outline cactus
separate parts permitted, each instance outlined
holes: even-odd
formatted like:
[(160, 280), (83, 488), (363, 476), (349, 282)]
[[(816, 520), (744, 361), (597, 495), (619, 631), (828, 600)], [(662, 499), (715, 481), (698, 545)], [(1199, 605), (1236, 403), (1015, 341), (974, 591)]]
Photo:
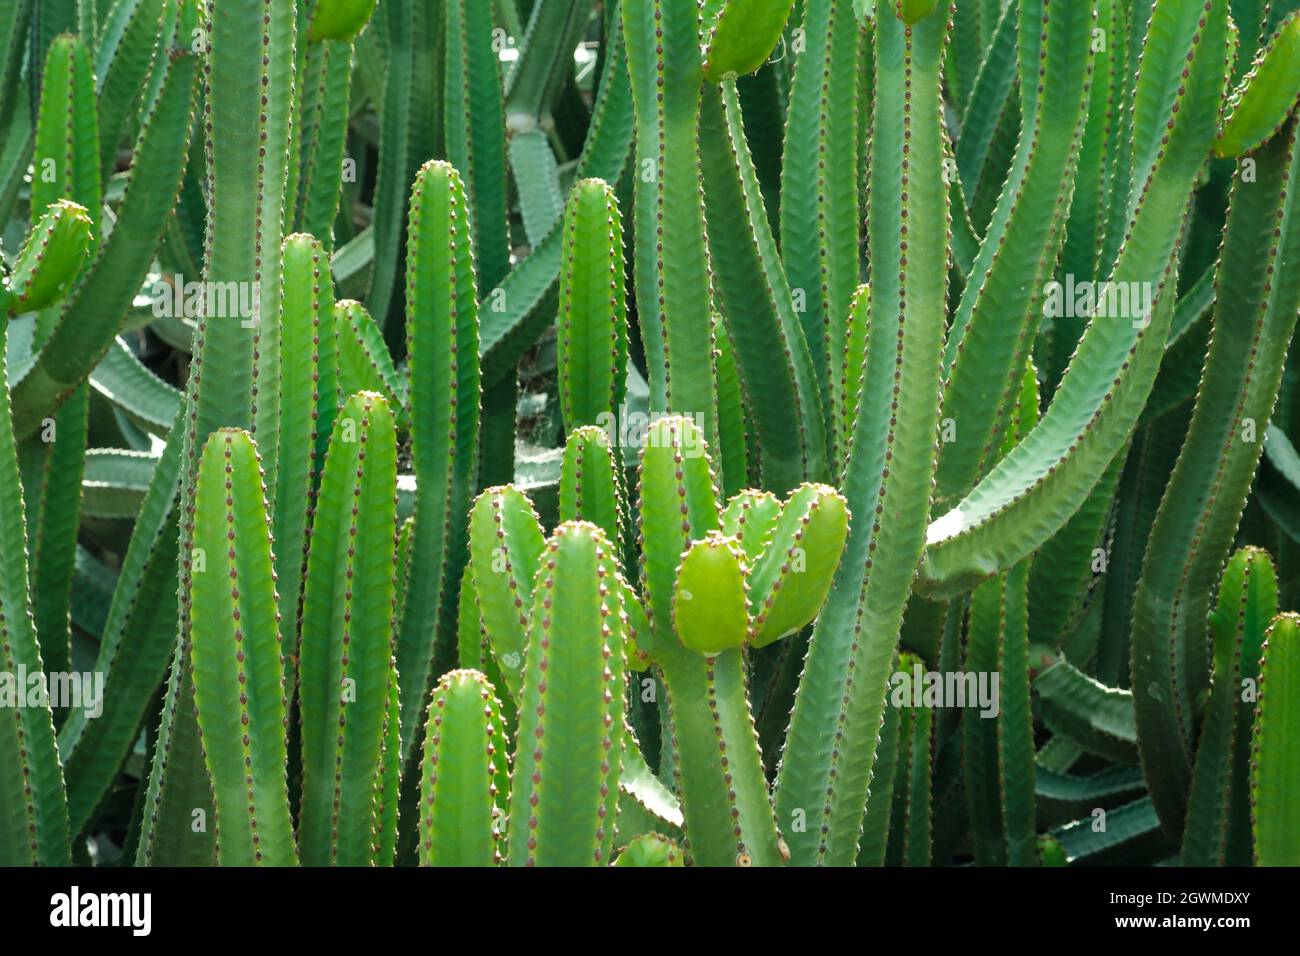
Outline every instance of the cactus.
[[(0, 863), (291, 866), (1268, 865), (1297, 863), (1291, 708), (1300, 548), (1295, 327), (1300, 308), (1296, 149), (1300, 16), (1295, 0), (439, 0), (16, 0), (0, 4), (0, 234), (0, 345), (8, 374), (0, 411), (0, 466), (12, 490), (0, 512)], [(97, 703), (65, 693), (86, 659), (104, 688)], [(50, 693), (20, 698), (16, 675), (41, 673)]]
[(1259, 681), (1259, 664), (1265, 631), (1277, 613), (1277, 576), (1267, 552), (1245, 548), (1230, 559), (1219, 587), (1217, 606), (1211, 618), (1214, 644), (1213, 680), (1197, 750), (1181, 857), (1184, 865), (1247, 865), (1250, 861), (1249, 847), (1248, 774), (1250, 755), (1250, 728), (1256, 707), (1240, 690)]
[(191, 572), (192, 679), (204, 760), (212, 780), (218, 860), (224, 864), (286, 865), (297, 861), (286, 779), (287, 753), (284, 734), (288, 707), (277, 615), (270, 532), (256, 448), (247, 432), (223, 429), (215, 432), (204, 445), (196, 481), (194, 525), (190, 560)]
[(1295, 779), (1294, 737), (1288, 738), (1296, 726), (1297, 621), (1293, 613), (1277, 617), (1267, 632), (1260, 665), (1260, 691), (1252, 733), (1250, 788), (1251, 815), (1256, 864), (1262, 866), (1295, 865), (1300, 858), (1300, 848), (1297, 844), (1297, 802), (1288, 781)]
[[(1264, 445), (1255, 432), (1275, 405), (1286, 347), (1292, 336), (1300, 307), (1300, 284), (1292, 271), (1277, 264), (1300, 260), (1300, 229), (1291, 224), (1288, 209), (1300, 185), (1295, 157), (1296, 129), (1294, 123), (1255, 155), (1260, 181), (1235, 186), (1216, 276), (1218, 307), (1188, 434), (1153, 525), (1141, 581), (1134, 600), (1133, 686), (1159, 690), (1137, 699), (1143, 761), (1153, 779), (1151, 794), (1165, 831), (1178, 836), (1184, 822), (1191, 769), (1191, 727), (1209, 681), (1207, 626), (1210, 591), (1229, 550)], [(1238, 332), (1231, 322), (1243, 316), (1250, 324)], [(1170, 553), (1181, 555), (1177, 562), (1158, 557)]]
[[(344, 402), (333, 429), (312, 522), (302, 605), (302, 631), (299, 646), (303, 779), (298, 831), (304, 865), (363, 865), (370, 860), (375, 779), (380, 773), (390, 692), (396, 550), (396, 446), (393, 414), (380, 396), (361, 392)], [(291, 575), (297, 580), (303, 573), (294, 567)]]
[(412, 454), (418, 490), (408, 583), (397, 648), (397, 668), (402, 681), (402, 754), (411, 752), (418, 717), (422, 713), (435, 658), (442, 660), (455, 646), (450, 632), (454, 623), (455, 587), (465, 560), (465, 521), (476, 468), (479, 412), (478, 322), (475, 298), (475, 273), (464, 187), (454, 168), (440, 161), (422, 166), (412, 191), (406, 298), (408, 313), (409, 390)]

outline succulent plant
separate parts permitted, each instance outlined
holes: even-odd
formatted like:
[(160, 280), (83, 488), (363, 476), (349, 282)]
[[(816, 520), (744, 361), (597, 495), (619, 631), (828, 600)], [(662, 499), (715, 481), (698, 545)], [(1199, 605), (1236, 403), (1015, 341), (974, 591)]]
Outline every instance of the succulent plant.
[(99, 5), (0, 0), (0, 232), (16, 246), (0, 256), (0, 473), (11, 491), (0, 508), (0, 864), (547, 866), (1300, 864), (1295, 748), (1300, 584), (1300, 388), (1292, 341), (1300, 312), (1299, 5), (1295, 0), (603, 0), (121, 0)]

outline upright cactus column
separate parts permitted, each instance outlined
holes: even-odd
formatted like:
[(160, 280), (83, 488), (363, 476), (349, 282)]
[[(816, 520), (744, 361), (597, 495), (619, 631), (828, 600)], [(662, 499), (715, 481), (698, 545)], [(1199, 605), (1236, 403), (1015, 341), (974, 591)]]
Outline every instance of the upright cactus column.
[(610, 862), (614, 832), (614, 814), (622, 763), (624, 675), (622, 592), (615, 584), (618, 552), (598, 528), (582, 521), (562, 524), (547, 542), (536, 573), (530, 610), (510, 799), (509, 865), (590, 865)]
[(209, 810), (201, 767), (186, 742), (193, 739), (194, 718), (189, 673), (190, 596), (195, 476), (201, 450), (216, 427), (257, 425), (262, 453), (269, 457), (277, 453), (278, 398), (272, 387), (259, 394), (254, 392), (253, 355), (257, 349), (263, 382), (279, 380), (278, 318), (285, 179), (283, 164), (274, 158), (286, 154), (293, 90), (295, 11), (291, 0), (224, 0), (206, 5), (199, 28), (206, 47), (204, 61), (206, 146), (209, 208), (203, 278), (210, 288), (222, 287), (228, 297), (255, 303), (256, 315), (244, 315), (239, 307), (222, 310), (234, 314), (196, 316), (193, 354), (179, 439), (182, 445), (180, 488), (180, 621), (158, 743), (152, 763), (140, 849), (144, 862), (162, 863), (171, 858), (184, 859), (189, 848), (202, 857), (207, 832), (192, 829), (194, 810)]
[(698, 131), (703, 73), (700, 52), (700, 14), (696, 4), (651, 0), (645, 3), (623, 3), (622, 14), (637, 123), (635, 246), (638, 313), (648, 358), (651, 409), (689, 414), (704, 424), (705, 437), (711, 442), (717, 437), (717, 392), (714, 367), (715, 339), (698, 154)]
[(1300, 182), (1300, 163), (1296, 162), (1297, 126), (1293, 119), (1268, 144), (1252, 153), (1253, 181), (1236, 181), (1217, 272), (1214, 323), (1193, 415), (1183, 447), (1153, 525), (1133, 610), (1133, 685), (1143, 761), (1163, 828), (1172, 835), (1182, 834), (1192, 776), (1191, 757), (1199, 708), (1211, 681), (1207, 626), (1213, 588), (1232, 543), (1263, 448), (1262, 432), (1276, 402), (1286, 354), (1300, 311), (1300, 230), (1295, 211)]
[(372, 854), (372, 819), (384, 747), (394, 627), (396, 444), (393, 414), (380, 396), (364, 393), (347, 398), (334, 425), (312, 524), (304, 594), (300, 663), (303, 786), (298, 831), (304, 865), (368, 865)]
[(943, 180), (944, 136), (941, 119), (940, 73), (949, 26), (950, 4), (946, 1), (913, 27), (880, 8), (875, 29), (875, 100), (873, 113), (868, 226), (873, 279), (865, 367), (842, 488), (856, 519), (828, 602), (816, 623), (797, 694), (776, 783), (776, 809), (794, 862), (850, 865), (856, 855), (889, 671), (893, 663), (903, 609), (921, 553), (934, 464), (947, 279), (948, 190)]
[(216, 815), (214, 822), (218, 862), (224, 865), (294, 865), (298, 860), (289, 808), (285, 735), (288, 701), (277, 616), (269, 524), (257, 451), (248, 433), (222, 428), (205, 443), (196, 482), (190, 566), (190, 606), (192, 677), (203, 758), (211, 779)]
[[(7, 865), (60, 865), (69, 859), (68, 810), (50, 706), (31, 706), (25, 697), (6, 706), (0, 724), (0, 757), (6, 770), (0, 777), (0, 863)], [(43, 663), (29, 603), (27, 553), (23, 507), (20, 476), (7, 388), (0, 391), (0, 478), (10, 490), (0, 515), (0, 657), (0, 666), (9, 675), (41, 672)], [(51, 204), (21, 249), (12, 275), (5, 276), (0, 291), (0, 356), (5, 355), (8, 319), (17, 312), (51, 306), (80, 269), (89, 243), (91, 224), (85, 209), (67, 201)]]
[(1300, 699), (1296, 691), (1300, 680), (1300, 622), (1295, 614), (1286, 614), (1276, 620), (1267, 632), (1260, 669), (1260, 695), (1253, 729), (1250, 792), (1256, 865), (1265, 866), (1294, 866), (1300, 863), (1300, 805), (1294, 786), (1298, 767), (1296, 735), (1300, 730)]
[(454, 168), (443, 162), (429, 162), (421, 168), (412, 190), (408, 243), (406, 303), (410, 380), (411, 450), (418, 484), (408, 583), (397, 645), (397, 666), (401, 681), (402, 753), (409, 756), (424, 710), (436, 661), (450, 660), (455, 653), (455, 592), (466, 557), (466, 517), (475, 480), (479, 415), (478, 318), (469, 213), (463, 183)]

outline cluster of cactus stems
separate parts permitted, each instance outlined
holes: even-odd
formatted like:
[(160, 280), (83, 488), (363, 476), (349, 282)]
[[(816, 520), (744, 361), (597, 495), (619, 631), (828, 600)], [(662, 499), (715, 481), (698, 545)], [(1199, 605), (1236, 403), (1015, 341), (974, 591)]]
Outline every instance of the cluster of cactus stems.
[[(195, 0), (0, 0), (0, 225), (7, 241), (0, 273), (0, 484), (0, 864), (566, 866), (1300, 864), (1300, 454), (1300, 372), (1291, 343), (1300, 311), (1300, 2), (1290, 0)], [(38, 674), (102, 680), (102, 706), (89, 708), (17, 682)]]

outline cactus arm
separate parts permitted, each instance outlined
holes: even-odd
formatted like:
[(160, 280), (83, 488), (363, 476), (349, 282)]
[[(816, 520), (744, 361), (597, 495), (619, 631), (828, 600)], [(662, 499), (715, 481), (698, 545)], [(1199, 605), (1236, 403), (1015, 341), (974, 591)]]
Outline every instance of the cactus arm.
[[(293, 687), (298, 646), (298, 619), (310, 513), (323, 457), (318, 448), (327, 440), (337, 399), (334, 393), (333, 336), (328, 332), (333, 309), (332, 285), (323, 246), (310, 236), (295, 234), (287, 236), (282, 247), (281, 352), (278, 382), (265, 383), (264, 388), (277, 390), (280, 411), (277, 477), (272, 486), (272, 520), (281, 639), (289, 665), (285, 681)], [(322, 422), (321, 408), (331, 409)]]
[(674, 642), (655, 650), (668, 695), (668, 712), (676, 789), (681, 799), (688, 859), (697, 866), (774, 866), (784, 862), (783, 846), (772, 812), (748, 701), (742, 651), (734, 648), (709, 658)]
[(192, 675), (204, 760), (210, 774), (217, 813), (216, 828), (219, 862), (228, 865), (294, 865), (297, 859), (287, 793), (285, 727), (287, 702), (280, 642), (276, 621), (276, 603), (269, 530), (256, 449), (246, 432), (225, 429), (216, 431), (204, 446), (196, 482), (194, 520), (191, 585)]
[(748, 701), (742, 651), (736, 648), (708, 657), (684, 646), (672, 629), (677, 568), (687, 544), (718, 528), (719, 514), (704, 439), (691, 419), (669, 416), (652, 422), (642, 459), (640, 497), (643, 585), (655, 637), (652, 655), (661, 672), (668, 696), (668, 728), (673, 756), (673, 770), (684, 813), (687, 855), (697, 865), (780, 865), (784, 857), (769, 798)]
[[(266, 157), (284, 155), (288, 141), (288, 116), (292, 100), (294, 9), (290, 0), (238, 0), (204, 8), (201, 24), (206, 42), (204, 124), (207, 135), (208, 212), (203, 280), (237, 290), (257, 288), (256, 317), (270, 326), (278, 321), (278, 258), (268, 254), (281, 245), (283, 184), (281, 168), (268, 169)], [(191, 563), (195, 472), (207, 437), (219, 427), (247, 427), (254, 421), (253, 388), (254, 316), (242, 316), (242, 303), (231, 317), (198, 316), (180, 435), (173, 439), (181, 446), (178, 625), (169, 684), (152, 765), (139, 853), (144, 862), (157, 864), (207, 854), (211, 837), (192, 828), (194, 812), (212, 810), (211, 787), (193, 780), (204, 775), (198, 757), (190, 660)]]
[(49, 672), (68, 672), (71, 664), (71, 641), (69, 606), (78, 527), (82, 514), (82, 489), (88, 428), (89, 391), (82, 387), (51, 422), (50, 440), (31, 440), (24, 449), (35, 471), (24, 477), (24, 496), (27, 503), (32, 605), (35, 628), (41, 644), (44, 665)]
[(723, 479), (723, 491), (728, 494), (736, 493), (749, 481), (752, 472), (749, 439), (750, 424), (746, 412), (744, 395), (731, 336), (720, 318), (715, 317), (717, 354), (715, 364), (718, 387), (719, 447)]
[[(1112, 154), (1126, 149), (1118, 134), (1118, 115), (1124, 106), (1121, 102), (1124, 67), (1127, 63), (1126, 52), (1118, 40), (1124, 36), (1125, 6), (1118, 0), (1098, 0), (1097, 15), (1091, 42), (1095, 50), (1086, 108), (1087, 117), (1077, 160), (1077, 175), (1062, 247), (1060, 273), (1092, 281), (1102, 278), (1103, 266), (1100, 260), (1107, 222)], [(1054, 386), (1064, 371), (1086, 324), (1086, 316), (1056, 315), (1051, 320), (1051, 360), (1044, 363), (1048, 379)]]
[[(857, 150), (860, 105), (857, 79), (868, 29), (860, 27), (847, 0), (809, 0), (804, 13), (805, 48), (796, 57), (787, 111), (781, 179), (781, 249), (790, 288), (801, 291), (805, 306), (799, 316), (819, 383), (830, 382), (829, 392), (822, 395), (823, 404), (834, 405), (835, 372), (845, 314), (857, 283), (860, 221)], [(832, 419), (827, 438), (834, 455), (841, 455), (848, 435), (842, 422)]]
[(706, 81), (718, 82), (731, 76), (749, 74), (759, 69), (768, 58), (781, 37), (795, 0), (727, 0), (711, 23), (706, 23), (708, 33), (703, 48), (703, 74)]
[(621, 842), (629, 829), (638, 824), (672, 834), (675, 839), (680, 835), (683, 817), (679, 803), (671, 791), (656, 777), (647, 764), (635, 736), (629, 727), (623, 749), (623, 764), (619, 782), (620, 790), (616, 842)]
[(564, 213), (564, 195), (561, 187), (559, 165), (546, 133), (538, 128), (511, 134), (508, 143), (510, 164), (515, 180), (524, 231), (530, 245), (540, 245)]
[(90, 720), (82, 711), (71, 711), (58, 734), (69, 795), (70, 832), (80, 833), (93, 816), (131, 750), (148, 713), (148, 706), (159, 686), (167, 680), (167, 663), (175, 638), (175, 609), (171, 603), (177, 581), (176, 524), (172, 508), (179, 463), (178, 451), (173, 455), (171, 489), (166, 504), (168, 519), (161, 534), (150, 541), (145, 534), (130, 548), (102, 630), (103, 638), (94, 670), (104, 675), (103, 714)]
[(379, 392), (394, 411), (399, 431), (409, 431), (409, 414), (407, 408), (407, 389), (392, 360), (379, 327), (362, 305), (354, 300), (343, 300), (335, 303), (333, 321), (339, 395), (349, 395), (361, 391)]
[(748, 623), (746, 588), (748, 572), (736, 539), (712, 531), (704, 538), (696, 541), (682, 554), (673, 595), (673, 628), (679, 639), (688, 649), (710, 656), (742, 646), (747, 635)]
[(514, 488), (508, 486), (484, 491), (475, 501), (470, 514), (470, 562), (482, 625), (510, 696), (518, 701), (527, 639), (528, 611), (531, 606), (534, 585), (533, 576), (544, 550), (545, 542), (540, 523), (527, 498)]
[(120, 335), (113, 342), (90, 376), (90, 386), (97, 394), (123, 413), (130, 421), (149, 434), (163, 438), (167, 436), (182, 404), (183, 396), (181, 390), (162, 380), (143, 364)]
[(1127, 456), (1127, 446), (1113, 461), (1085, 502), (1059, 533), (1042, 546), (1032, 565), (1029, 584), (1029, 614), (1031, 643), (1059, 646), (1082, 610), (1092, 588), (1099, 557), (1104, 557), (1106, 562), (1100, 569), (1110, 571), (1110, 560), (1104, 547), (1116, 494)]
[(1020, 6), (1019, 65), (1023, 128), (1016, 154), (956, 312), (946, 346), (943, 415), (954, 420), (958, 440), (942, 444), (936, 479), (935, 508), (960, 498), (990, 466), (1016, 406), (1016, 391), (1037, 330), (1045, 284), (1051, 279), (1064, 234), (1064, 222), (1073, 191), (1074, 171), (1084, 128), (1088, 88), (1092, 78), (1091, 34), (1095, 3), (1044, 4), (1039, 0), (1026, 0)]
[[(1160, 295), (1173, 273), (1175, 247), (1189, 207), (1189, 198), (1212, 137), (1226, 69), (1226, 0), (1211, 0), (1209, 11), (1162, 0), (1155, 8), (1135, 105), (1136, 181), (1143, 184), (1131, 204), (1129, 234), (1109, 281), (1117, 288), (1150, 290), (1154, 315), (1132, 313), (1116, 320), (1091, 322), (1049, 408), (1034, 430), (955, 507), (935, 520), (928, 531), (924, 586), (934, 597), (956, 594), (1032, 552), (1068, 520), (1125, 443), (1150, 392), (1172, 316), (1172, 295)], [(1188, 80), (1170, 84), (1186, 68)]]
[[(967, 799), (971, 843), (976, 866), (1007, 866), (1006, 822), (1003, 817), (1000, 784), (997, 724), (970, 711), (961, 720), (963, 775)], [(971, 595), (967, 634), (967, 648), (964, 668), (968, 673), (999, 673), (999, 653), (1007, 624), (1009, 597), (1007, 575), (1002, 575), (981, 584)]]
[(602, 414), (619, 414), (626, 393), (627, 317), (621, 218), (613, 189), (602, 181), (587, 179), (574, 184), (565, 210), (563, 260), (559, 280), (559, 309), (557, 321), (557, 358), (561, 412), (567, 430), (598, 423)]
[(35, 169), (31, 189), (32, 224), (36, 224), (50, 204), (63, 197), (71, 197), (87, 208), (92, 224), (88, 256), (93, 257), (99, 241), (99, 221), (102, 195), (98, 162), (99, 150), (98, 122), (91, 56), (85, 44), (75, 36), (59, 35), (50, 46), (42, 73), (42, 93), (35, 131)]
[[(904, 606), (914, 573), (913, 555), (920, 556), (934, 460), (946, 287), (947, 187), (943, 181), (940, 70), (948, 28), (947, 6), (909, 30), (895, 18), (879, 16), (875, 31), (876, 91), (868, 226), (873, 263), (873, 310), (861, 395), (841, 491), (856, 519), (828, 601), (814, 630), (795, 702), (776, 784), (777, 818), (786, 825), (801, 811), (808, 823), (805, 832), (788, 832), (793, 862), (849, 865), (855, 860), (886, 687)], [(885, 320), (882, 303), (889, 303), (892, 320)], [(898, 241), (906, 230), (906, 250)]]
[(347, 399), (334, 426), (312, 522), (302, 609), (300, 704), (302, 724), (303, 786), (298, 833), (304, 865), (365, 865), (371, 859), (373, 783), (380, 766), (388, 701), (395, 572), (396, 440), (392, 413), (379, 395), (361, 393)]
[[(1036, 831), (1034, 726), (1030, 700), (1028, 606), (1029, 562), (1023, 562), (1007, 572), (1005, 625), (999, 642), (1000, 706), (997, 721), (998, 768), (1009, 863), (1013, 866), (1035, 866), (1039, 861)], [(967, 718), (977, 715), (968, 711)]]
[[(88, 391), (83, 385), (64, 409), (46, 420), (39, 441), (27, 442), (23, 448), (23, 476), (29, 548), (30, 596), (36, 634), (42, 648), (43, 664), (52, 672), (67, 672), (70, 664), (70, 637), (68, 607), (78, 526), (81, 515), (81, 480), (84, 468), (88, 420)], [(36, 127), (31, 206), (32, 225), (38, 225), (50, 204), (65, 196), (85, 206), (90, 223), (88, 258), (98, 244), (101, 195), (98, 166), (98, 128), (89, 50), (79, 39), (62, 34), (51, 46), (45, 65), (45, 78)], [(32, 346), (43, 345), (61, 312), (51, 307), (36, 315)]]
[(1137, 736), (1132, 691), (1104, 686), (1062, 659), (1041, 672), (1034, 681), (1033, 688), (1039, 704), (1039, 715), (1047, 728), (1086, 751), (1125, 765), (1137, 764)]
[(1296, 161), (1296, 126), (1293, 122), (1257, 156), (1257, 181), (1235, 186), (1217, 274), (1214, 326), (1191, 424), (1153, 525), (1133, 610), (1133, 680), (1144, 769), (1151, 783), (1151, 795), (1166, 832), (1175, 837), (1183, 828), (1192, 769), (1190, 757), (1201, 695), (1210, 683), (1206, 627), (1212, 592), (1231, 546), (1263, 448), (1263, 435), (1279, 389), (1286, 351), (1300, 311), (1300, 222), (1295, 211), (1300, 169)]
[(116, 0), (109, 9), (99, 41), (94, 51), (98, 118), (100, 133), (100, 170), (102, 179), (107, 179), (114, 171), (120, 144), (132, 110), (138, 106), (141, 89), (150, 68), (151, 57), (163, 18), (166, 0)]
[(973, 203), (978, 192), (987, 191), (986, 180), (994, 175), (989, 157), (998, 128), (1007, 112), (1014, 109), (1013, 89), (1017, 73), (1015, 68), (1018, 19), (1016, 5), (1007, 5), (1001, 8), (992, 37), (971, 93), (963, 106), (961, 122), (962, 135), (957, 141), (955, 155), (959, 175), (968, 199)]
[(92, 228), (91, 221), (84, 207), (68, 200), (60, 200), (50, 206), (26, 238), (5, 284), (7, 317), (44, 308), (57, 301), (73, 281), (85, 257), (90, 243)]
[(866, 364), (866, 350), (870, 335), (871, 291), (869, 284), (862, 284), (850, 300), (843, 338), (843, 345), (840, 355), (830, 359), (833, 377), (830, 398), (833, 427), (839, 437), (831, 463), (831, 471), (837, 480), (842, 476), (847, 458), (847, 438), (852, 432), (854, 422), (859, 413), (859, 403)]
[(407, 321), (413, 458), (418, 488), (409, 586), (397, 644), (398, 670), (401, 680), (403, 754), (409, 754), (424, 709), (436, 650), (443, 642), (436, 640), (448, 620), (465, 555), (465, 519), (474, 482), (479, 418), (478, 322), (474, 283), (474, 262), (468, 230), (469, 212), (462, 183), (456, 171), (446, 163), (432, 161), (421, 168), (412, 192), (408, 246)]
[(611, 586), (616, 572), (616, 551), (598, 528), (582, 521), (562, 524), (548, 541), (540, 562), (529, 616), (528, 635), (510, 799), (509, 865), (598, 865), (608, 860), (612, 849), (623, 737), (624, 661), (620, 628), (621, 590)]
[[(28, 44), (28, 33), (34, 0), (16, 0), (0, 8), (0, 34), (6, 38), (0, 48), (0, 125), (6, 125), (23, 98), (20, 92), (19, 83), (25, 50)], [(22, 103), (19, 109), (25, 110), (26, 104)]]
[(829, 486), (805, 484), (791, 493), (772, 529), (762, 553), (754, 562), (748, 585), (748, 604), (751, 618), (749, 640), (753, 647), (762, 647), (797, 631), (812, 621), (825, 600), (846, 541), (850, 517), (845, 499)]
[(137, 866), (189, 865), (210, 867), (217, 863), (212, 787), (205, 764), (195, 713), (193, 685), (188, 669), (174, 668), (168, 682), (144, 799), (144, 810), (136, 861)]
[[(519, 359), (554, 318), (552, 294), (560, 271), (563, 232), (553, 228), (544, 240), (486, 297), (482, 315), (481, 350), (485, 385), (490, 385), (515, 367)], [(621, 179), (633, 138), (634, 118), (631, 89), (626, 68), (626, 50), (618, 2), (608, 8), (614, 15), (609, 26), (605, 63), (588, 133), (578, 165), (577, 178), (597, 178), (615, 184)]]
[(509, 270), (509, 241), (507, 220), (505, 122), (499, 56), (496, 49), (492, 4), (473, 0), (445, 0), (444, 109), (446, 156), (461, 174), (466, 191), (479, 291), (484, 292), (493, 289)]
[(739, 493), (728, 501), (720, 516), (720, 528), (725, 535), (739, 538), (747, 562), (752, 563), (758, 560), (771, 539), (782, 513), (782, 504), (771, 492), (747, 490)]
[[(36, 361), (14, 384), (15, 428), (25, 437), (84, 380), (109, 348), (153, 258), (153, 253), (176, 199), (187, 154), (196, 90), (196, 56), (173, 47), (174, 14), (154, 52), (154, 67), (148, 84), (156, 95), (146, 99), (125, 197), (119, 207), (114, 229), (88, 267)], [(193, 24), (198, 13), (187, 3), (178, 30)]]
[(506, 77), (506, 112), (510, 130), (516, 134), (532, 132), (549, 112), (557, 91), (564, 79), (569, 55), (581, 39), (583, 30), (591, 16), (593, 0), (541, 0), (534, 4), (521, 40), (519, 58)]
[(1300, 735), (1300, 639), (1300, 620), (1292, 613), (1278, 617), (1267, 632), (1260, 670), (1260, 693), (1253, 726), (1250, 786), (1252, 827), (1255, 849), (1255, 864), (1262, 866), (1294, 866), (1300, 863), (1300, 807), (1294, 784), (1300, 771), (1300, 751), (1296, 748)]
[(637, 836), (622, 849), (612, 865), (622, 867), (684, 867), (684, 856), (675, 842), (657, 833), (648, 833)]
[[(51, 710), (48, 704), (29, 706), (26, 685), (10, 689), (23, 697), (4, 709), (0, 729), (0, 756), (6, 768), (0, 787), (0, 862), (6, 865), (59, 865), (69, 862), (68, 816), (65, 787)], [(0, 474), (10, 493), (5, 496), (0, 523), (0, 646), (0, 664), (12, 683), (21, 669), (34, 674), (44, 669), (29, 602), (27, 556), (17, 449), (12, 430), (7, 389), (0, 399)], [(7, 322), (0, 320), (0, 350), (6, 343)]]
[[(911, 684), (906, 682), (901, 686), (908, 702), (899, 710), (897, 740), (898, 754), (894, 768), (895, 780), (892, 789), (892, 809), (886, 859), (891, 866), (930, 866), (932, 856), (932, 796), (931, 787), (933, 710), (928, 706), (911, 706)], [(902, 654), (899, 660), (899, 672), (909, 676), (920, 660), (909, 654)]]
[(611, 542), (622, 541), (621, 529), (628, 522), (622, 486), (622, 475), (606, 432), (592, 426), (584, 426), (572, 432), (566, 443), (562, 460), (559, 493), (559, 515), (561, 521), (585, 519), (601, 528)]
[(420, 864), (426, 866), (492, 866), (498, 862), (502, 823), (508, 792), (508, 743), (499, 705), (488, 678), (473, 670), (454, 670), (443, 676), (433, 693), (429, 708), (421, 773)]
[(704, 440), (697, 426), (690, 418), (667, 416), (651, 422), (642, 457), (640, 480), (641, 551), (643, 556), (642, 589), (653, 627), (665, 631), (670, 627), (676, 572), (680, 558), (691, 540), (700, 538), (718, 527), (719, 514), (712, 474)]
[(1237, 157), (1253, 151), (1276, 134), (1294, 108), (1300, 95), (1300, 11), (1294, 11), (1286, 18), (1227, 103), (1225, 119), (1214, 144), (1214, 152), (1221, 157)]
[(349, 115), (353, 53), (352, 44), (339, 40), (327, 40), (308, 45), (302, 76), (300, 111), (301, 133), (299, 195), (289, 195), (296, 202), (297, 224), (303, 232), (319, 237), (327, 250), (333, 250), (333, 228), (338, 215), (342, 188)]
[(1249, 789), (1250, 730), (1255, 706), (1240, 699), (1248, 681), (1258, 684), (1258, 665), (1266, 629), (1276, 615), (1278, 602), (1276, 574), (1266, 552), (1243, 548), (1228, 563), (1219, 587), (1216, 607), (1210, 619), (1213, 636), (1213, 681), (1199, 738), (1179, 862), (1186, 866), (1206, 866), (1227, 864), (1229, 852), (1250, 862), (1250, 834), (1248, 826), (1244, 834), (1230, 834), (1235, 801), (1239, 816)]
[(699, 47), (700, 12), (695, 5), (652, 0), (646, 4), (624, 3), (622, 12), (638, 133), (635, 217), (636, 291), (649, 371), (651, 409), (703, 416), (705, 437), (713, 441), (716, 435), (716, 389), (714, 365), (714, 329), (710, 311), (711, 287), (699, 169), (699, 118), (702, 76)]
[[(374, 255), (371, 284), (367, 300), (368, 309), (392, 341), (393, 304), (399, 300), (400, 262), (403, 223), (407, 214), (408, 189), (423, 159), (435, 154), (435, 145), (440, 138), (441, 34), (436, 8), (419, 0), (390, 0), (380, 12), (387, 20), (387, 58), (374, 207)], [(410, 718), (404, 715), (403, 726), (407, 726)], [(404, 712), (409, 702), (403, 694)]]
[(704, 87), (700, 142), (710, 259), (725, 318), (754, 424), (764, 485), (783, 494), (802, 480), (819, 478), (825, 470), (825, 432), (816, 372), (768, 220), (740, 112), (740, 101), (734, 79)]

